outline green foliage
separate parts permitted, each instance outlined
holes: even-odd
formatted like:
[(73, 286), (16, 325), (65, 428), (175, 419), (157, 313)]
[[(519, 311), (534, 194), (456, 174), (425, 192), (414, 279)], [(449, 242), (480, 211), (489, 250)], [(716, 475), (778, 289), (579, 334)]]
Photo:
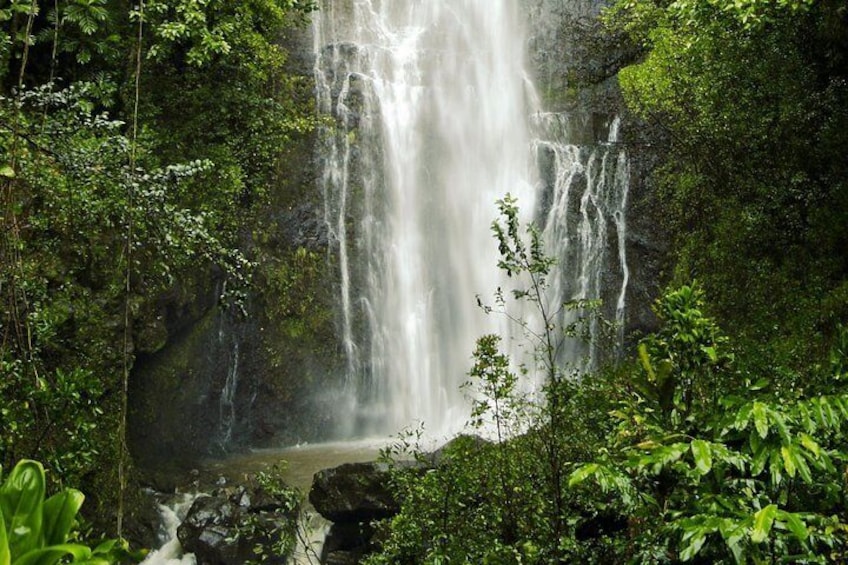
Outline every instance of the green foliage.
[(49, 461), (53, 470), (69, 482), (79, 481), (82, 475), (95, 464), (101, 454), (102, 447), (97, 443), (98, 426), (102, 424), (103, 412), (98, 400), (103, 394), (103, 384), (93, 377), (92, 373), (79, 370), (67, 375), (59, 369), (51, 378), (34, 381), (24, 376), (20, 364), (14, 366), (4, 363), (3, 371), (5, 378), (0, 387), (0, 394), (5, 400), (4, 407), (0, 409), (0, 425), (4, 429), (3, 444), (0, 449), (5, 461), (12, 460), (17, 453), (35, 453)]
[[(280, 36), (307, 16), (313, 8), (312, 2), (297, 0), (256, 0), (248, 2), (200, 2), (180, 0), (150, 2), (147, 17), (156, 39), (147, 52), (143, 89), (148, 93), (142, 108), (145, 118), (160, 125), (155, 147), (160, 154), (211, 158), (221, 167), (228, 169), (222, 188), (232, 191), (246, 205), (264, 202), (283, 147), (295, 136), (311, 130), (314, 119), (310, 117), (311, 91), (307, 81), (286, 72), (287, 54), (280, 44)], [(234, 185), (226, 186), (231, 177)]]
[(46, 487), (44, 470), (39, 462), (22, 459), (0, 485), (0, 565), (52, 565), (66, 562), (106, 565), (130, 558), (125, 546), (114, 541), (105, 542), (93, 549), (72, 541), (76, 516), (84, 500), (83, 494), (73, 489), (66, 489), (45, 500)]
[(331, 313), (323, 311), (316, 291), (323, 275), (324, 258), (316, 252), (300, 247), (288, 257), (272, 259), (261, 265), (259, 276), (263, 278), (263, 286), (272, 291), (275, 301), (267, 306), (271, 318), (281, 321), (286, 335), (290, 339), (297, 339), (319, 331), (322, 325), (330, 321)]
[(733, 358), (721, 353), (727, 343), (712, 322), (700, 312), (700, 294), (687, 286), (664, 296), (656, 311), (665, 325), (657, 334), (646, 339), (640, 348), (641, 371), (633, 377), (630, 394), (613, 413), (619, 429), (598, 460), (573, 471), (569, 483), (574, 487), (591, 478), (605, 492), (615, 492), (635, 528), (629, 543), (636, 561), (667, 553), (682, 561), (701, 559), (741, 563), (789, 557), (794, 562), (831, 562), (844, 556), (847, 529), (839, 517), (843, 510), (841, 465), (847, 456), (841, 438), (848, 416), (848, 392), (837, 388), (832, 395), (774, 400), (765, 380), (739, 387), (743, 379), (716, 379), (717, 368), (726, 375), (733, 371)]
[[(581, 461), (590, 453), (585, 450), (600, 441), (607, 431), (608, 392), (603, 379), (580, 386), (566, 378), (566, 369), (557, 363), (556, 352), (570, 332), (559, 326), (545, 299), (546, 278), (553, 261), (544, 254), (535, 228), (521, 229), (515, 200), (508, 196), (498, 203), (502, 217), (492, 225), (502, 255), (500, 265), (516, 286), (508, 296), (536, 308), (541, 317), (540, 329), (516, 317), (509, 317), (524, 330), (532, 346), (535, 371), (549, 379), (541, 396), (535, 399), (526, 398), (517, 387), (517, 376), (507, 355), (500, 351), (500, 336), (486, 335), (478, 339), (466, 388), (472, 401), (469, 431), (494, 437), (493, 443), (476, 436), (460, 436), (439, 451), (437, 464), (433, 467), (433, 457), (417, 448), (418, 435), (408, 433), (384, 455), (391, 461), (412, 456), (426, 469), (399, 464), (393, 474), (393, 485), (402, 504), (401, 513), (383, 526), (385, 533), (381, 552), (369, 558), (368, 563), (444, 563), (454, 561), (498, 564), (563, 562), (577, 557), (574, 521), (567, 510), (581, 502), (567, 491), (567, 467), (574, 461)], [(482, 306), (486, 312), (510, 315), (504, 291), (497, 291), (494, 307)], [(605, 511), (603, 502), (591, 511)]]
[(473, 397), (470, 425), (474, 428), (478, 429), (486, 427), (488, 415), (493, 421), (499, 442), (507, 438), (507, 431), (503, 425), (512, 424), (521, 408), (516, 402), (516, 391), (517, 377), (510, 369), (509, 357), (499, 350), (500, 337), (491, 333), (478, 339), (474, 355), (474, 364), (469, 372), (470, 380), (465, 386), (469, 389), (477, 392), (479, 396)]
[(837, 323), (847, 321), (843, 288), (848, 269), (844, 232), (835, 228), (848, 219), (848, 174), (843, 151), (848, 142), (848, 87), (846, 81), (848, 29), (842, 2), (796, 0), (694, 0), (633, 2), (622, 0), (606, 15), (611, 25), (626, 32), (643, 51), (641, 61), (620, 71), (620, 83), (628, 106), (661, 138), (665, 138), (664, 161), (654, 175), (660, 218), (672, 239), (673, 284), (681, 285), (696, 276), (710, 296), (719, 321), (746, 345), (758, 372), (777, 359), (790, 368), (802, 368), (807, 358), (826, 349)]
[(720, 392), (723, 367), (734, 358), (731, 354), (724, 352), (728, 339), (721, 335), (715, 323), (704, 315), (703, 293), (697, 286), (685, 286), (667, 294), (657, 303), (656, 314), (663, 324), (660, 330), (643, 341), (638, 348), (640, 361), (644, 371), (644, 378), (635, 380), (634, 384), (646, 398), (657, 403), (662, 409), (660, 414), (676, 426), (685, 421), (696, 407), (707, 406), (715, 402), (715, 395)]
[[(369, 564), (410, 563), (441, 563), (458, 560), (474, 563), (542, 563), (538, 540), (545, 532), (534, 529), (542, 508), (534, 509), (533, 503), (545, 503), (540, 478), (533, 473), (534, 458), (532, 453), (512, 444), (492, 445), (472, 436), (460, 436), (443, 450), (439, 467), (422, 472), (401, 466), (394, 474), (394, 486), (403, 496), (401, 513), (385, 525), (391, 533), (383, 543), (382, 553), (367, 558)], [(395, 447), (405, 453), (411, 445)], [(426, 463), (429, 457), (419, 452), (420, 459)]]
[(815, 0), (736, 0), (732, 1), (720, 0), (677, 0), (671, 4), (670, 9), (677, 17), (698, 21), (710, 16), (717, 11), (728, 15), (748, 28), (764, 26), (787, 14), (796, 16), (808, 11), (813, 4)]
[[(95, 493), (95, 505), (87, 507), (101, 529), (111, 519), (118, 490), (115, 467), (121, 452), (121, 376), (125, 359), (131, 365), (137, 352), (155, 352), (167, 343), (174, 313), (200, 308), (197, 295), (222, 283), (221, 307), (242, 307), (247, 286), (253, 282), (255, 264), (246, 226), (256, 226), (279, 180), (281, 148), (311, 128), (309, 81), (292, 75), (280, 37), (306, 21), (312, 2), (298, 0), (206, 1), (151, 1), (129, 9), (126, 3), (109, 0), (60, 0), (53, 2), (11, 1), (0, 5), (0, 322), (0, 465), (35, 457), (60, 478)], [(134, 111), (136, 72), (139, 76), (139, 112)], [(132, 65), (140, 49), (141, 66)], [(129, 325), (128, 343), (124, 344), (124, 328)]]
[[(514, 392), (515, 379), (494, 335), (480, 338), (470, 376), (477, 395), (472, 410), (472, 425), (498, 432), (493, 444), (474, 437), (460, 437), (444, 448), (435, 467), (431, 456), (416, 450), (415, 436), (406, 436), (388, 455), (413, 454), (426, 470), (398, 464), (393, 483), (403, 505), (400, 514), (384, 525), (382, 550), (367, 563), (435, 563), (455, 561), (481, 563), (658, 563), (669, 562), (752, 563), (772, 562), (827, 563), (845, 560), (847, 537), (843, 472), (848, 459), (844, 435), (848, 418), (848, 394), (841, 381), (844, 332), (829, 356), (832, 371), (828, 394), (789, 393), (739, 368), (729, 340), (705, 312), (704, 294), (697, 286), (685, 286), (667, 293), (656, 305), (662, 327), (641, 342), (638, 357), (621, 369), (570, 383), (568, 394), (560, 399), (560, 419), (550, 419), (550, 392), (543, 407), (534, 407)], [(563, 470), (559, 505), (552, 460)]]
[[(205, 161), (154, 169), (146, 168), (143, 154), (134, 171), (128, 170), (130, 142), (120, 131), (121, 123), (91, 111), (95, 104), (88, 84), (79, 84), (55, 93), (46, 88), (23, 94), (19, 127), (30, 144), (18, 151), (13, 189), (20, 216), (27, 218), (14, 240), (5, 239), (2, 282), (21, 290), (9, 303), (1, 327), (5, 337), (0, 362), (4, 375), (0, 388), (5, 400), (0, 417), (6, 431), (0, 450), (0, 461), (6, 464), (25, 456), (37, 457), (70, 482), (77, 483), (103, 458), (112, 455), (115, 443), (106, 439), (115, 425), (114, 389), (121, 360), (122, 306), (127, 298), (138, 308), (173, 285), (176, 274), (201, 262), (215, 263), (229, 273), (233, 284), (246, 284), (247, 259), (220, 239), (221, 210), (191, 210), (183, 198), (210, 180), (213, 166)], [(128, 221), (134, 226), (133, 269), (139, 275), (128, 298), (124, 287), (124, 258), (115, 251), (123, 246)], [(10, 148), (15, 142), (11, 135), (0, 135), (0, 143)], [(9, 105), (1, 105), (0, 116), (17, 111)], [(8, 215), (4, 220), (15, 223), (16, 218)]]
[[(89, 64), (96, 56), (113, 58), (118, 55), (119, 38), (114, 32), (114, 15), (109, 8), (106, 0), (75, 0), (64, 3), (59, 9), (59, 14), (52, 10), (48, 15), (48, 19), (53, 25), (53, 30), (46, 26), (38, 38), (42, 41), (57, 41), (56, 50), (73, 56), (78, 64)], [(62, 34), (56, 33), (57, 28), (61, 28)]]
[[(237, 536), (248, 539), (258, 540), (253, 549), (255, 559), (247, 562), (251, 564), (259, 564), (271, 561), (279, 562), (281, 556), (290, 556), (295, 549), (298, 538), (296, 518), (300, 512), (303, 496), (298, 490), (288, 486), (282, 478), (283, 468), (276, 464), (270, 470), (257, 473), (255, 479), (260, 488), (279, 505), (273, 516), (250, 514), (238, 524)], [(289, 526), (285, 529), (271, 527), (273, 523), (284, 523)]]
[(308, 13), (316, 8), (312, 0), (255, 0), (237, 3), (185, 0), (151, 0), (146, 7), (146, 16), (154, 29), (156, 40), (147, 55), (153, 59), (165, 59), (179, 52), (189, 65), (200, 67), (207, 65), (217, 58), (228, 55), (234, 50), (256, 48), (260, 50), (255, 54), (260, 62), (253, 68), (259, 70), (266, 66), (261, 61), (277, 50), (269, 43), (265, 30), (281, 29), (291, 20), (303, 22)]

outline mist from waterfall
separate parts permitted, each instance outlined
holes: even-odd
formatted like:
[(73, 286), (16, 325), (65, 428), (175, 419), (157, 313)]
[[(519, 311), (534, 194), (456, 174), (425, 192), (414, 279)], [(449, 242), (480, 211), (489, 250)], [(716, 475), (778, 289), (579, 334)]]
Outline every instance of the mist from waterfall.
[[(467, 416), (467, 403), (459, 386), (465, 381), (476, 339), (484, 333), (499, 332), (517, 362), (526, 361), (527, 351), (514, 347), (520, 332), (504, 317), (484, 314), (474, 297), (489, 301), (500, 286), (507, 292), (511, 284), (498, 269), (498, 249), (489, 227), (497, 215), (496, 201), (509, 193), (518, 198), (523, 224), (534, 220), (541, 227), (548, 252), (558, 258), (548, 298), (567, 324), (583, 310), (558, 307), (569, 301), (599, 299), (608, 279), (617, 282), (615, 317), (624, 319), (627, 276), (624, 238), (627, 191), (627, 156), (617, 145), (617, 121), (610, 124), (608, 142), (588, 147), (570, 146), (563, 116), (543, 113), (527, 65), (527, 21), (519, 2), (506, 0), (322, 0), (314, 24), (316, 62), (315, 71), (319, 112), (335, 118), (323, 133), (320, 182), (325, 202), (325, 216), (338, 266), (339, 330), (347, 361), (346, 394), (349, 434), (392, 433), (419, 420), (435, 435), (457, 431)], [(577, 339), (568, 348), (576, 366), (591, 366), (594, 350)], [(526, 390), (538, 385), (531, 373), (523, 382)], [(515, 312), (534, 323), (533, 312)]]

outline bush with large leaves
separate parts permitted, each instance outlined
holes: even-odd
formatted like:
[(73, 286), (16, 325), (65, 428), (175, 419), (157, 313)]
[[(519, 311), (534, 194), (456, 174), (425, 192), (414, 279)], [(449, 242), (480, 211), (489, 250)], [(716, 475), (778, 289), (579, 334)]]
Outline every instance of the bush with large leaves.
[(84, 494), (74, 489), (66, 489), (45, 500), (46, 487), (44, 470), (40, 463), (30, 460), (21, 460), (0, 486), (0, 565), (50, 565), (69, 562), (96, 565), (108, 565), (130, 556), (125, 547), (115, 540), (106, 541), (93, 549), (85, 545), (71, 541), (77, 514), (84, 501)]
[[(546, 563), (554, 562), (621, 563), (753, 563), (769, 562), (824, 563), (845, 561), (848, 544), (843, 473), (848, 457), (843, 435), (848, 419), (848, 393), (843, 385), (847, 330), (830, 356), (828, 394), (787, 393), (773, 387), (766, 376), (753, 377), (738, 368), (730, 343), (705, 311), (703, 291), (687, 285), (658, 300), (656, 311), (665, 325), (640, 343), (638, 359), (631, 366), (573, 383), (561, 400), (562, 419), (555, 428), (542, 416), (545, 410), (517, 398), (505, 355), (497, 353), (497, 337), (485, 336), (478, 343), (472, 376), (479, 395), (471, 421), (492, 417), (500, 433), (493, 444), (463, 437), (441, 452), (441, 465), (423, 472), (400, 465), (394, 482), (401, 504), (400, 514), (382, 526), (388, 530), (380, 553), (371, 557), (369, 563), (425, 562)], [(557, 445), (559, 459), (565, 470), (562, 505), (554, 505), (555, 490), (546, 469), (547, 447)], [(530, 414), (535, 414), (526, 433), (515, 433), (515, 426)], [(400, 451), (408, 451), (409, 441), (399, 443)]]
[[(841, 434), (848, 419), (848, 393), (834, 381), (830, 395), (776, 398), (766, 377), (753, 382), (735, 369), (733, 357), (726, 352), (727, 342), (711, 319), (704, 315), (702, 294), (695, 288), (685, 287), (666, 295), (658, 304), (657, 312), (666, 326), (640, 345), (640, 366), (627, 378), (628, 394), (613, 415), (619, 426), (611, 442), (600, 450), (601, 456), (571, 473), (570, 483), (575, 489), (589, 479), (605, 492), (618, 495), (620, 512), (630, 521), (627, 555), (635, 562), (707, 560), (711, 562), (743, 562), (782, 559), (810, 563), (844, 560), (847, 528), (840, 517), (845, 507), (842, 470), (848, 457)], [(835, 352), (834, 371), (843, 362)]]

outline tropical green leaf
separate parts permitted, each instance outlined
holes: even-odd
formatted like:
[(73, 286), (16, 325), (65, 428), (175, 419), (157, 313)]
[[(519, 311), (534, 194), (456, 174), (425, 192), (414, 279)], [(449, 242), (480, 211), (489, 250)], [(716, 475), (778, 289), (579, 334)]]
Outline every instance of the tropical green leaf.
[(738, 430), (742, 430), (746, 428), (750, 420), (752, 412), (753, 405), (749, 403), (746, 403), (737, 411), (732, 427)]
[(777, 429), (779, 435), (784, 443), (787, 443), (791, 441), (791, 436), (783, 414), (768, 407), (767, 411), (769, 420)]
[(773, 486), (777, 486), (782, 482), (784, 463), (781, 457), (781, 453), (777, 450), (769, 450), (769, 469)]
[(45, 492), (45, 484), (44, 471), (42, 465), (36, 461), (22, 460), (14, 468), (0, 487), (0, 509), (6, 521), (9, 546), (12, 555), (23, 555), (39, 546), (41, 537), (42, 517), (42, 508)]
[(743, 549), (741, 542), (744, 537), (746, 528), (743, 525), (728, 519), (724, 519), (721, 524), (719, 530), (728, 548), (734, 556), (734, 560), (738, 563), (744, 562)]
[(781, 510), (777, 513), (776, 518), (784, 523), (789, 531), (802, 542), (806, 541), (809, 534), (806, 525), (797, 513), (792, 513)]
[(656, 382), (656, 376), (651, 363), (650, 356), (647, 349), (647, 345), (644, 343), (640, 343), (638, 347), (638, 353), (640, 361), (642, 366), (648, 374), (649, 380), (652, 382)]
[(800, 477), (809, 485), (813, 482), (812, 474), (803, 452), (801, 452), (793, 446), (791, 453)]
[(125, 542), (120, 541), (116, 539), (110, 539), (101, 543), (93, 549), (92, 555), (95, 556), (102, 555), (106, 555), (113, 551), (117, 549), (124, 550), (129, 548), (123, 545)]
[(821, 456), (821, 449), (819, 445), (813, 438), (806, 434), (802, 433), (798, 435), (802, 446), (810, 452), (817, 458)]
[(712, 462), (711, 451), (709, 443), (703, 440), (694, 440), (691, 444), (691, 449), (697, 470), (703, 475), (709, 473), (712, 467)]
[(838, 408), (841, 416), (843, 420), (848, 420), (848, 395), (843, 394), (835, 397), (838, 402)]
[(770, 384), (769, 379), (761, 378), (754, 383), (748, 387), (750, 391), (759, 391), (767, 388)]
[(728, 449), (726, 445), (719, 443), (710, 443), (710, 449), (713, 462), (719, 461), (731, 465), (741, 472), (745, 472), (745, 470), (751, 462), (750, 454), (740, 452), (734, 449)]
[(684, 547), (681, 551), (679, 556), (681, 561), (688, 561), (695, 557), (703, 546), (706, 540), (706, 533), (702, 530), (698, 530), (689, 537)]
[(71, 557), (74, 563), (81, 562), (85, 562), (91, 558), (92, 554), (91, 549), (85, 546), (77, 544), (58, 544), (28, 552), (14, 561), (13, 565), (54, 565), (58, 563), (67, 556)]
[(49, 498), (44, 504), (43, 517), (43, 528), (44, 544), (49, 545), (62, 544), (66, 542), (78, 511), (82, 505), (85, 497), (79, 490), (67, 489)]
[(797, 470), (796, 462), (792, 448), (792, 446), (783, 446), (780, 451), (784, 464), (784, 468), (789, 476), (790, 478), (794, 478), (796, 474)]
[(750, 536), (753, 543), (761, 543), (767, 539), (771, 531), (774, 520), (777, 514), (778, 509), (776, 505), (771, 504), (755, 513), (753, 525)]
[(5, 520), (1, 514), (0, 517), (0, 565), (11, 565), (11, 556), (5, 524)]
[(599, 465), (595, 463), (590, 463), (579, 468), (570, 475), (569, 482), (569, 487), (579, 484), (598, 471)]
[(821, 398), (820, 406), (822, 407), (823, 413), (829, 428), (837, 428), (840, 422), (830, 402), (829, 398), (825, 396)]
[[(688, 444), (682, 442), (669, 445), (655, 445), (650, 448), (650, 452), (636, 460), (636, 466), (642, 469), (649, 469), (651, 473), (656, 474), (660, 473), (665, 467), (679, 460), (690, 448)], [(647, 445), (646, 441), (639, 445)]]
[(766, 406), (759, 402), (753, 402), (752, 414), (757, 432), (764, 440), (767, 436), (769, 430), (766, 409)]

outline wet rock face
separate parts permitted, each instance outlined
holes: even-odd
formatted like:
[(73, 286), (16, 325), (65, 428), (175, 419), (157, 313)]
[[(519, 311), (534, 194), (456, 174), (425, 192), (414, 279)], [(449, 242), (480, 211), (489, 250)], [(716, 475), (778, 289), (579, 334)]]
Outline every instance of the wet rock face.
[(287, 564), (293, 545), (299, 509), (286, 500), (276, 497), (258, 486), (220, 489), (195, 501), (185, 519), (176, 532), (185, 552), (195, 554), (198, 563), (209, 565), (238, 565), (257, 558), (253, 549), (259, 545), (264, 551), (264, 563)]
[(615, 114), (621, 111), (615, 81), (616, 72), (633, 56), (633, 50), (623, 41), (606, 30), (598, 17), (607, 1), (599, 0), (524, 0), (530, 31), (529, 46), (530, 62), (543, 103), (547, 111), (583, 114), (587, 122), (586, 127), (576, 130), (587, 135), (580, 142), (591, 142), (591, 115), (596, 114)]
[[(641, 49), (625, 37), (606, 28), (600, 17), (609, 0), (521, 0), (528, 18), (530, 35), (528, 48), (531, 68), (544, 109), (562, 121), (566, 139), (579, 146), (592, 146), (608, 139), (611, 116), (621, 117), (621, 142), (626, 149), (630, 167), (630, 193), (627, 211), (626, 252), (630, 275), (627, 293), (627, 310), (624, 324), (625, 348), (629, 349), (641, 335), (656, 329), (657, 322), (650, 307), (660, 293), (667, 238), (662, 230), (650, 175), (657, 165), (662, 143), (662, 132), (654, 131), (628, 113), (618, 86), (618, 71), (638, 59)], [(542, 180), (547, 186), (551, 179), (544, 178), (551, 156), (541, 155)], [(542, 194), (541, 205), (549, 204), (549, 195)], [(608, 297), (604, 297), (607, 303), (615, 303)]]
[(392, 516), (399, 511), (399, 506), (389, 490), (389, 469), (387, 464), (375, 462), (345, 464), (335, 468), (323, 470), (316, 474), (309, 495), (309, 500), (322, 516), (335, 523), (363, 523)]
[[(374, 531), (372, 521), (391, 517), (399, 512), (400, 506), (390, 490), (390, 468), (386, 463), (376, 462), (365, 463), (345, 464), (338, 467), (323, 470), (315, 474), (309, 496), (310, 501), (319, 514), (333, 523), (324, 540), (320, 561), (323, 565), (355, 565), (366, 555), (374, 550)], [(410, 462), (399, 464), (420, 467), (424, 464)]]
[[(317, 135), (292, 135), (291, 142), (280, 148), (279, 173), (241, 233), (240, 244), (245, 255), (257, 263), (243, 302), (246, 317), (238, 307), (225, 308), (221, 296), (232, 289), (225, 286), (223, 274), (214, 268), (198, 268), (189, 280), (182, 280), (160, 298), (134, 329), (136, 360), (129, 383), (129, 447), (135, 462), (141, 469), (155, 471), (178, 461), (177, 472), (194, 467), (201, 458), (241, 451), (250, 446), (275, 446), (326, 440), (334, 432), (330, 402), (321, 395), (340, 380), (342, 358), (335, 342), (333, 274), (326, 258), (329, 235), (325, 224), (322, 195), (316, 189), (318, 170)], [(290, 102), (308, 107), (314, 96), (311, 81), (314, 59), (311, 29), (291, 27), (281, 40), (288, 53), (286, 72), (304, 82)], [(318, 258), (305, 267), (296, 254), (302, 250)]]

